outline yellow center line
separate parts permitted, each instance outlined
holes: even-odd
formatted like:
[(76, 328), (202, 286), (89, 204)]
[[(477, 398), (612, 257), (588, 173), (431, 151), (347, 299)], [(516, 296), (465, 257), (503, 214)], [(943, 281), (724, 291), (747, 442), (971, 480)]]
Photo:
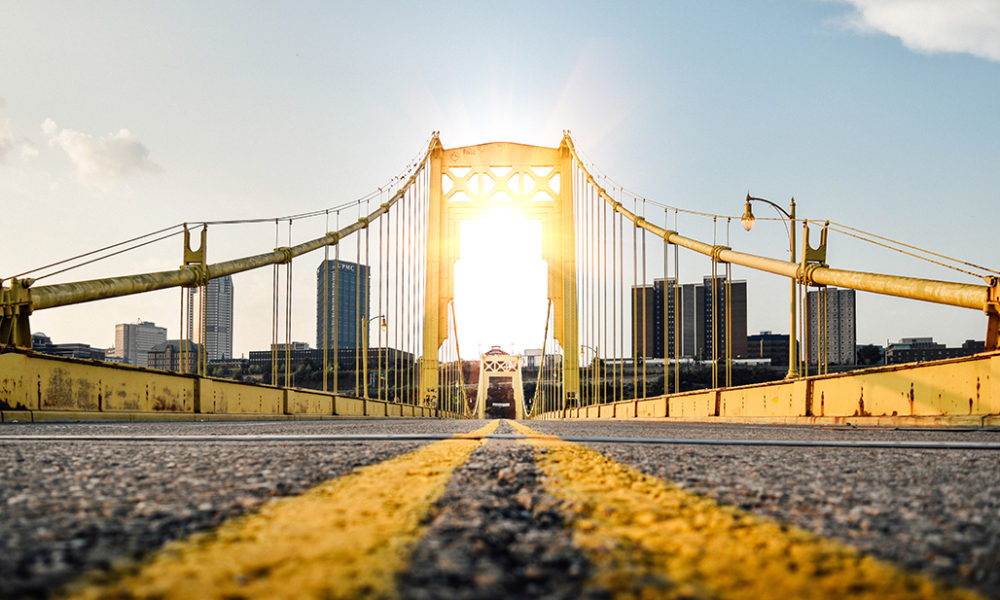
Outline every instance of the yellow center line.
[[(883, 562), (846, 545), (767, 518), (722, 505), (613, 460), (592, 449), (553, 438), (528, 440), (540, 450), (536, 457), (547, 492), (563, 502), (577, 542), (583, 547), (594, 568), (590, 582), (610, 590), (615, 598), (980, 598), (971, 591), (953, 588)], [(510, 422), (522, 434), (539, 435), (522, 424)]]
[[(395, 597), (395, 575), (407, 566), (412, 546), (424, 532), (423, 522), (433, 504), (441, 497), (451, 475), (483, 441), (456, 438), (444, 440), (320, 484), (298, 496), (280, 499), (262, 506), (257, 512), (227, 521), (213, 531), (172, 542), (123, 574), (113, 575), (111, 581), (82, 580), (66, 589), (68, 598), (354, 598), (359, 596), (380, 598)], [(493, 421), (469, 435), (485, 435), (495, 431), (500, 421)]]

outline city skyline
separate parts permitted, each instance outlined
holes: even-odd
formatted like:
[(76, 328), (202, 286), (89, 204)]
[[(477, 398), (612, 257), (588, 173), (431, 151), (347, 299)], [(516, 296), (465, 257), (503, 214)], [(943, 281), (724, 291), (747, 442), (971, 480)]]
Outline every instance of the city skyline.
[[(430, 31), (456, 31), (479, 18), (477, 6), (399, 6), (387, 23), (378, 4), (294, 5), (169, 3), (143, 7), (100, 2), (86, 6), (10, 2), (0, 29), (0, 193), (6, 200), (11, 231), (2, 241), (2, 278), (175, 223), (272, 217), (342, 204), (379, 188), (404, 168), (435, 129), (447, 148), (498, 140), (555, 146), (569, 128), (578, 147), (611, 181), (657, 202), (735, 218), (716, 221), (682, 213), (676, 228), (684, 235), (767, 256), (787, 258), (787, 231), (767, 206), (754, 207), (760, 223), (750, 232), (741, 231), (738, 220), (747, 191), (785, 206), (794, 195), (800, 217), (844, 223), (996, 269), (990, 214), (1000, 202), (1000, 116), (994, 106), (1000, 91), (997, 9), (987, 2), (978, 18), (968, 2), (894, 2), (879, 10), (859, 1), (700, 4), (632, 3), (612, 12), (599, 3), (513, 3), (496, 17), (495, 26), (478, 38), (479, 52), (457, 52), (457, 39)], [(858, 293), (858, 342), (871, 343), (926, 334), (952, 346), (985, 336), (982, 313)], [(99, 347), (110, 347), (113, 324), (135, 315), (163, 324), (178, 338), (177, 293), (158, 292), (34, 313), (32, 329)], [(981, 280), (831, 233), (828, 260), (830, 266), (982, 284)], [(332, 215), (288, 231), (268, 223), (242, 229), (223, 224), (209, 228), (210, 260), (253, 254), (322, 234), (337, 221)], [(234, 276), (240, 295), (233, 308), (237, 322), (264, 325), (238, 327), (233, 339), (235, 357), (270, 343), (271, 281), (270, 271)], [(38, 285), (128, 273), (173, 270), (182, 262), (180, 244), (173, 238), (131, 258), (118, 257), (41, 280)], [(787, 331), (787, 280), (734, 267), (734, 275), (756, 291), (747, 308), (751, 330)], [(293, 340), (313, 337), (311, 268), (298, 268), (293, 275)], [(679, 274), (685, 281), (707, 270), (707, 260), (683, 253)], [(458, 297), (459, 322), (486, 321), (476, 300)], [(525, 301), (529, 318), (544, 325), (544, 298), (533, 292)], [(515, 336), (518, 347), (537, 347), (535, 322)], [(482, 332), (481, 345), (512, 342), (495, 329)], [(514, 230), (505, 243), (532, 243), (526, 231)], [(341, 226), (356, 218), (353, 210), (342, 212)]]

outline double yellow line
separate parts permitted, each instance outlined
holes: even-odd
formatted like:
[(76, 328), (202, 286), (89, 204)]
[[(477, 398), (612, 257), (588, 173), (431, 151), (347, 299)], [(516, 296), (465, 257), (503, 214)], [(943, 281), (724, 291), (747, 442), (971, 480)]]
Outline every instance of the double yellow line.
[[(976, 593), (944, 586), (925, 577), (906, 572), (845, 545), (772, 520), (723, 505), (619, 463), (593, 450), (552, 437), (536, 437), (530, 442), (540, 450), (536, 455), (547, 492), (563, 502), (575, 538), (592, 562), (591, 583), (609, 590), (615, 598), (851, 598), (866, 599), (979, 598)], [(512, 424), (520, 433), (539, 436), (527, 426)]]
[(84, 581), (68, 588), (67, 597), (80, 599), (117, 598), (197, 599), (268, 598), (276, 599), (386, 597), (395, 596), (395, 575), (406, 567), (412, 547), (426, 527), (422, 522), (436, 500), (442, 495), (453, 471), (483, 442), (478, 437), (495, 431), (499, 422), (494, 421), (463, 439), (457, 436), (325, 482), (304, 493), (265, 504), (257, 512), (227, 521), (214, 531), (170, 543), (129, 572), (113, 574), (111, 581)]
[[(560, 500), (574, 538), (592, 563), (589, 585), (604, 589), (617, 598), (978, 598), (970, 591), (946, 587), (925, 577), (905, 572), (844, 545), (777, 522), (722, 505), (619, 463), (583, 446), (541, 435), (518, 423), (511, 423), (520, 432), (531, 436), (546, 492)], [(396, 596), (395, 577), (407, 567), (411, 550), (426, 530), (425, 518), (444, 490), (451, 475), (482, 442), (479, 437), (496, 431), (497, 420), (463, 437), (457, 436), (323, 483), (303, 494), (269, 503), (253, 514), (228, 521), (214, 531), (169, 544), (140, 564), (103, 582), (88, 580), (67, 588), (71, 598), (390, 598)]]

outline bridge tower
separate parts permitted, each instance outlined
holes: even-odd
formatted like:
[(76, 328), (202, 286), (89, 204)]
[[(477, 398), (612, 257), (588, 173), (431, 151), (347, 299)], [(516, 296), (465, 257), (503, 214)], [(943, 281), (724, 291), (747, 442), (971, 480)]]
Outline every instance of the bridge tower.
[(568, 398), (577, 398), (579, 393), (578, 352), (578, 327), (572, 162), (574, 158), (565, 136), (558, 149), (503, 142), (446, 149), (437, 141), (429, 154), (430, 170), (426, 259), (425, 315), (420, 376), (420, 389), (424, 403), (434, 406), (438, 387), (438, 352), (448, 335), (447, 309), (454, 296), (454, 267), (458, 259), (460, 221), (481, 219), (494, 207), (512, 208), (525, 218), (540, 220), (542, 227), (542, 258), (547, 264), (548, 278), (547, 295), (553, 307), (553, 335), (563, 349), (563, 408)]

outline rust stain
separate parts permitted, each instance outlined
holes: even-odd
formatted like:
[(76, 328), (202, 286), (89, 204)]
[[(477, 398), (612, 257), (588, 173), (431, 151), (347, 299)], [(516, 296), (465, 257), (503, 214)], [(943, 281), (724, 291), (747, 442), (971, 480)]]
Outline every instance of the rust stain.
[(915, 402), (915, 398), (914, 385), (911, 381), (908, 397), (911, 416), (915, 415), (915, 408), (914, 406)]
[(871, 413), (865, 410), (863, 392), (863, 386), (861, 389), (861, 394), (859, 398), (858, 405), (858, 409), (855, 411), (854, 416), (871, 416)]

